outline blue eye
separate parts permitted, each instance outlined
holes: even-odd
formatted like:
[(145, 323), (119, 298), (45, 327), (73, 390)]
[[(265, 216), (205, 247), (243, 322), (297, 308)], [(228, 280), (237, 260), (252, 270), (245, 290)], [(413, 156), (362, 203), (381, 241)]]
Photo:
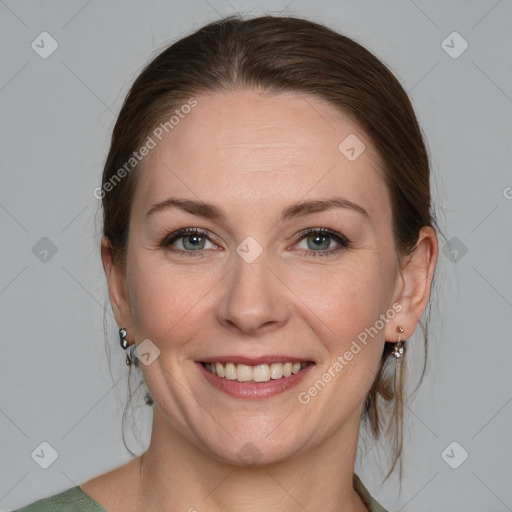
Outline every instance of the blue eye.
[[(307, 244), (307, 250), (304, 251), (308, 256), (317, 257), (330, 256), (338, 252), (344, 248), (349, 247), (351, 242), (344, 236), (332, 230), (324, 228), (311, 228), (299, 234), (298, 237), (300, 241), (305, 240)], [(330, 248), (333, 239), (338, 245), (342, 246), (332, 250), (326, 250)]]
[(205, 246), (207, 240), (214, 248), (216, 247), (209, 239), (208, 232), (197, 228), (185, 228), (177, 231), (171, 234), (164, 239), (161, 245), (167, 247), (172, 245), (180, 240), (182, 248), (173, 249), (175, 252), (188, 253), (189, 256), (202, 256), (202, 254), (198, 252), (209, 248)]

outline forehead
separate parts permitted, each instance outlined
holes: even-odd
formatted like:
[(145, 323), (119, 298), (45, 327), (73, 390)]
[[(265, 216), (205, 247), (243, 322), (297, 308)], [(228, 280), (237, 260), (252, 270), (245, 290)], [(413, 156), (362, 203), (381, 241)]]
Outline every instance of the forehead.
[(380, 159), (367, 136), (354, 121), (325, 102), (313, 96), (294, 93), (264, 95), (254, 90), (196, 96), (197, 105), (175, 123), (159, 140), (152, 134), (156, 145), (144, 162), (134, 200), (134, 209), (141, 214), (153, 205), (171, 195), (218, 204), (227, 209), (239, 210), (265, 206), (269, 211), (300, 199), (324, 199), (329, 196), (341, 195), (365, 208), (372, 217), (386, 215), (390, 211), (389, 200), (380, 171)]

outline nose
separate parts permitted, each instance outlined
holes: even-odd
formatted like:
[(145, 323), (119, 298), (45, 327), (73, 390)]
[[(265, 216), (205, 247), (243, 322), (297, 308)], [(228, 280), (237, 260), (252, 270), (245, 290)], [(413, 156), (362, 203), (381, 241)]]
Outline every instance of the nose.
[(224, 295), (219, 304), (217, 312), (219, 321), (225, 328), (252, 336), (267, 334), (285, 325), (289, 317), (289, 297), (287, 297), (287, 289), (276, 268), (272, 268), (270, 259), (264, 251), (256, 260), (249, 263), (237, 254), (233, 255), (234, 265), (232, 271), (228, 273), (224, 281)]

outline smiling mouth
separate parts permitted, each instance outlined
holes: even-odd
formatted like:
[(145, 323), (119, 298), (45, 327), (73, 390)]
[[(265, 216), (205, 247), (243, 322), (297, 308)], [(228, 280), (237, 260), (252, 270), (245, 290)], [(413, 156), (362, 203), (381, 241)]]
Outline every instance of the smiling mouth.
[(305, 361), (306, 362), (261, 364), (255, 366), (251, 366), (243, 364), (212, 362), (202, 362), (203, 367), (211, 373), (225, 379), (241, 382), (260, 383), (287, 378), (298, 373), (308, 366), (314, 364), (313, 362)]

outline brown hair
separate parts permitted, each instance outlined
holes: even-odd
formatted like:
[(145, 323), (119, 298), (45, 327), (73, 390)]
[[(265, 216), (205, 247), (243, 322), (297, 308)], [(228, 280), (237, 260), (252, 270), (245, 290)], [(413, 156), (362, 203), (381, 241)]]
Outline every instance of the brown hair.
[[(207, 25), (168, 47), (149, 63), (134, 82), (125, 100), (114, 128), (110, 147), (103, 174), (103, 187), (112, 180), (154, 129), (191, 98), (202, 93), (231, 90), (254, 89), (267, 93), (296, 92), (315, 96), (356, 121), (373, 143), (383, 163), (383, 174), (391, 198), (394, 239), (398, 255), (409, 254), (416, 245), (420, 229), (424, 226), (437, 227), (431, 208), (429, 159), (421, 130), (407, 95), (397, 79), (379, 59), (355, 41), (314, 22), (296, 18), (266, 16), (245, 20), (238, 16), (231, 16)], [(385, 343), (380, 369), (364, 403), (363, 418), (376, 440), (383, 434), (384, 418), (388, 419), (386, 433), (392, 438), (393, 460), (386, 478), (392, 473), (398, 460), (401, 471), (403, 407), (402, 388), (395, 390), (389, 366), (394, 361), (391, 353), (393, 343)], [(114, 262), (125, 266), (131, 204), (141, 164), (135, 166), (102, 197), (103, 215), (103, 232), (109, 242)], [(420, 322), (423, 329), (426, 357), (427, 325)], [(420, 380), (425, 371), (426, 358)]]

